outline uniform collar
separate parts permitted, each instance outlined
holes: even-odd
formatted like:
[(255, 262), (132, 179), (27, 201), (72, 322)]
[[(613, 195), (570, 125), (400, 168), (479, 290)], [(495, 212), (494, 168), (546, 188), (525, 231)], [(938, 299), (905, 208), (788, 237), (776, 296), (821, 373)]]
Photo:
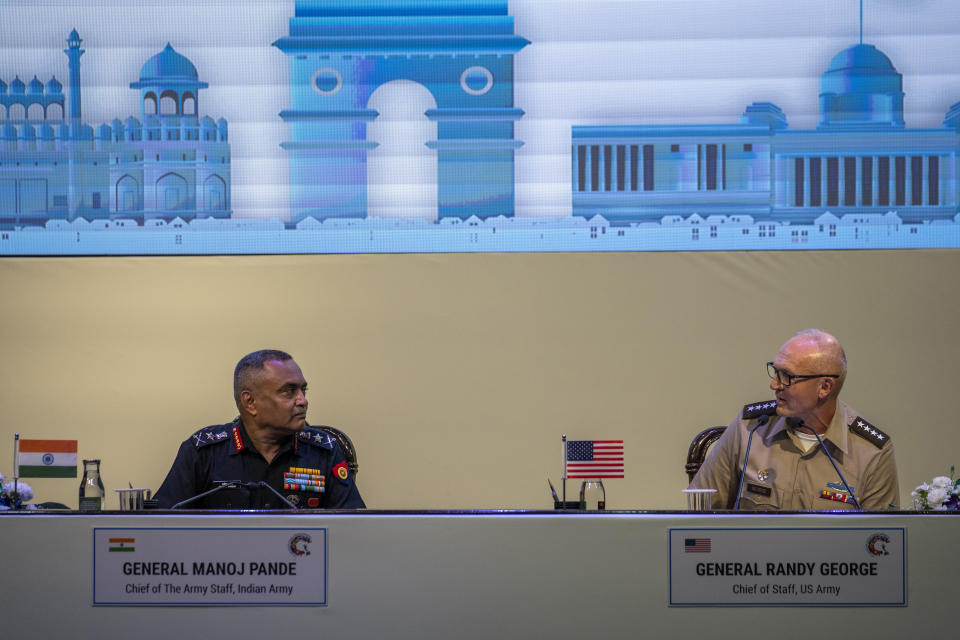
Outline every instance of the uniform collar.
[[(238, 416), (230, 425), (231, 429), (230, 434), (231, 440), (230, 455), (238, 455), (243, 451), (258, 452), (247, 433), (241, 419)], [(292, 435), (281, 447), (277, 454), (283, 453), (289, 450), (293, 450), (294, 455), (299, 455), (296, 444), (296, 435)], [(232, 431), (235, 429), (242, 445), (242, 448), (237, 448)]]
[[(842, 402), (838, 401), (835, 413), (824, 434), (820, 434), (822, 439), (829, 442), (845, 454), (848, 453), (848, 440), (849, 432), (846, 425), (851, 421), (852, 410)], [(768, 444), (776, 437), (782, 433), (784, 437), (789, 437), (787, 430), (789, 423), (788, 418), (778, 416), (770, 430), (765, 438)]]
[(832, 443), (845, 454), (848, 453), (849, 441), (848, 443), (849, 432), (847, 426), (851, 419), (849, 414), (851, 413), (850, 408), (838, 400), (836, 410), (826, 432), (822, 437)]

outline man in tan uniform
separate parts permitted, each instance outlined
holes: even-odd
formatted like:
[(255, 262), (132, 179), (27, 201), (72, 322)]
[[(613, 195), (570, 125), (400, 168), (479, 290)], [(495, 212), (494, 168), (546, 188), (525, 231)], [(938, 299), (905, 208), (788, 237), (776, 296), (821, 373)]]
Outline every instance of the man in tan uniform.
[[(702, 467), (691, 483), (690, 488), (716, 488), (718, 492), (713, 508), (735, 508), (750, 431), (754, 430), (740, 496), (739, 510), (856, 510), (858, 501), (863, 510), (899, 509), (899, 489), (892, 442), (887, 435), (838, 399), (846, 374), (846, 359), (841, 344), (831, 335), (818, 330), (804, 330), (785, 343), (768, 369), (776, 400), (746, 405), (710, 451)], [(813, 432), (820, 436), (843, 475), (841, 479)]]

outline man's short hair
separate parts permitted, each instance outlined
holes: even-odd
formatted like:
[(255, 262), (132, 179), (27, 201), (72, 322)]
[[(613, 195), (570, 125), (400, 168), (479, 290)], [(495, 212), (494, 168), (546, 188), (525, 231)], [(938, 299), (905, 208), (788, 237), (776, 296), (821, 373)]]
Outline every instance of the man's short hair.
[(244, 389), (249, 387), (251, 379), (255, 373), (263, 370), (266, 362), (275, 361), (285, 362), (293, 359), (291, 355), (281, 350), (265, 349), (246, 354), (237, 364), (234, 373), (234, 395), (238, 410), (240, 406), (240, 394)]

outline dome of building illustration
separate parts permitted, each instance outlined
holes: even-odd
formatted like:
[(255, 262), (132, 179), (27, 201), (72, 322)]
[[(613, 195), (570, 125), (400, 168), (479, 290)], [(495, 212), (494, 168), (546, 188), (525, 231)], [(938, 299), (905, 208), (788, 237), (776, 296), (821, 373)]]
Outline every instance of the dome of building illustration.
[(17, 75), (10, 86), (10, 93), (15, 94), (25, 94), (25, 86), (24, 82)]
[(32, 94), (42, 94), (44, 89), (43, 83), (35, 76), (30, 82), (27, 88), (27, 93)]
[(166, 47), (159, 53), (150, 58), (141, 68), (140, 77), (141, 82), (150, 80), (169, 79), (198, 79), (198, 73), (192, 62), (186, 57), (176, 51), (168, 42)]
[(177, 116), (196, 115), (198, 106), (198, 90), (208, 88), (208, 83), (199, 81), (197, 69), (189, 59), (178, 52), (168, 43), (163, 50), (146, 61), (141, 69), (139, 80), (130, 84), (130, 88), (141, 90), (141, 115), (145, 117), (150, 114), (173, 115)]
[(903, 127), (903, 104), (902, 77), (887, 56), (873, 45), (857, 44), (846, 48), (834, 56), (821, 78), (820, 109), (820, 126), (879, 125)]
[(51, 94), (58, 94), (62, 93), (63, 85), (55, 77), (51, 77), (51, 79), (46, 83), (45, 87), (46, 93)]
[(867, 72), (885, 72), (899, 75), (888, 57), (874, 46), (867, 44), (857, 44), (843, 50), (834, 56), (829, 65), (827, 72), (857, 69)]

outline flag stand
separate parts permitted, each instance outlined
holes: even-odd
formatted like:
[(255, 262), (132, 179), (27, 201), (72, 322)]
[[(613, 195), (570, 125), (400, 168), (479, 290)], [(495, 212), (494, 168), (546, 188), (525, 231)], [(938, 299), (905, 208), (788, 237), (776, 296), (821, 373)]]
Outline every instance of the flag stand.
[(14, 493), (19, 495), (18, 487), (19, 465), (18, 449), (19, 447), (19, 432), (15, 432), (15, 440), (13, 450), (13, 457), (14, 455), (13, 463), (14, 485)]
[(566, 510), (566, 494), (567, 472), (567, 463), (566, 440), (566, 434), (562, 434), (562, 457), (563, 463), (562, 484), (561, 509)]

